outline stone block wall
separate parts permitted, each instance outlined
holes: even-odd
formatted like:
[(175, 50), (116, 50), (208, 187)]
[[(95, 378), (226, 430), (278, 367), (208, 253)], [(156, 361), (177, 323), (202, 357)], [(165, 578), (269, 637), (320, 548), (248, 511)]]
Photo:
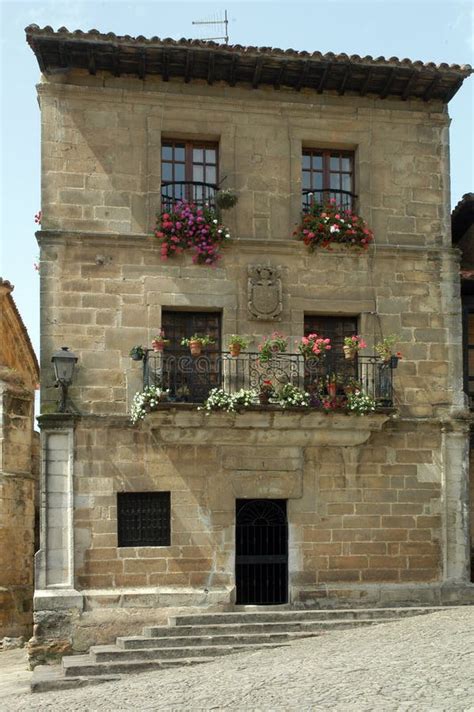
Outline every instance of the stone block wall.
[[(76, 578), (77, 589), (111, 589), (123, 587), (150, 587), (233, 588), (234, 580), (235, 498), (267, 497), (287, 498), (290, 530), (290, 588), (294, 602), (313, 594), (323, 585), (382, 582), (413, 583), (439, 580), (442, 570), (440, 543), (442, 535), (441, 500), (442, 467), (435, 454), (440, 446), (440, 430), (427, 424), (414, 430), (401, 423), (389, 423), (379, 432), (384, 416), (369, 416), (365, 425), (356, 417), (257, 412), (238, 415), (215, 414), (211, 420), (201, 413), (164, 411), (153, 415), (151, 426), (100, 425), (97, 419), (85, 420), (76, 430), (75, 505), (74, 515)], [(163, 547), (117, 547), (117, 492), (154, 491), (171, 491), (172, 504), (171, 545)], [(341, 445), (317, 445), (332, 422), (340, 431)], [(366, 441), (358, 443), (352, 427)]]
[(0, 637), (27, 637), (31, 634), (33, 618), (33, 559), (35, 548), (35, 492), (37, 476), (33, 453), (33, 438), (32, 423), (33, 397), (31, 392), (22, 386), (20, 377), (9, 375), (10, 381), (0, 380)]

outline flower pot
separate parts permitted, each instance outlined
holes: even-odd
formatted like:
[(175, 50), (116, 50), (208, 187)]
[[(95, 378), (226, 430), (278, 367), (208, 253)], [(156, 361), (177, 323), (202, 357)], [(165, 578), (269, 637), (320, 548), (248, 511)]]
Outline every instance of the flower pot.
[(399, 357), (395, 355), (394, 355), (390, 357), (389, 362), (392, 369), (397, 368), (398, 366)]
[(164, 342), (162, 341), (153, 340), (151, 343), (152, 345), (153, 351), (158, 352), (162, 352), (164, 349)]
[(332, 399), (335, 399), (337, 392), (337, 384), (335, 383), (329, 383), (327, 387), (329, 397)]
[(199, 356), (201, 354), (202, 350), (202, 345), (200, 341), (196, 341), (192, 340), (189, 344), (190, 350), (191, 355), (195, 356)]
[(132, 360), (137, 361), (141, 361), (143, 358), (143, 356), (139, 354), (133, 354), (131, 357)]
[(259, 401), (261, 405), (268, 405), (270, 400), (270, 394), (266, 392), (260, 392), (259, 395)]
[(355, 357), (357, 352), (349, 347), (345, 346), (344, 345), (343, 350), (345, 359), (350, 360), (354, 360)]
[(230, 344), (229, 346), (229, 350), (232, 357), (236, 357), (240, 355), (241, 351), (241, 345), (239, 344)]

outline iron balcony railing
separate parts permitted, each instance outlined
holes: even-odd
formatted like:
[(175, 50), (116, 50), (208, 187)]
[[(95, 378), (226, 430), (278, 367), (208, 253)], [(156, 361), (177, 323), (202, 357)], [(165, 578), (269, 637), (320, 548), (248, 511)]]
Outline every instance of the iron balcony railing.
[(218, 189), (216, 184), (194, 181), (163, 181), (161, 185), (161, 208), (162, 212), (171, 211), (176, 204), (181, 201), (185, 201), (196, 205), (201, 208), (206, 206), (215, 209), (215, 195)]
[(255, 389), (258, 393), (264, 381), (270, 381), (276, 390), (288, 383), (310, 392), (311, 404), (315, 407), (322, 406), (327, 398), (340, 399), (341, 405), (350, 393), (359, 390), (374, 398), (378, 407), (391, 407), (393, 403), (393, 370), (397, 364), (396, 357), (386, 363), (375, 356), (359, 356), (353, 360), (347, 360), (341, 355), (332, 354), (319, 361), (314, 358), (305, 359), (301, 354), (281, 353), (273, 355), (271, 359), (263, 363), (259, 352), (245, 352), (236, 358), (225, 352), (209, 352), (196, 356), (180, 351), (170, 351), (156, 352), (148, 350), (144, 358), (143, 371), (144, 386), (159, 386), (169, 391), (168, 401), (199, 404), (205, 401), (212, 388), (220, 388), (232, 395), (241, 389)]
[(337, 204), (340, 208), (354, 210), (357, 195), (345, 190), (302, 190), (302, 209), (304, 213), (308, 213), (313, 203), (317, 203), (322, 204), (331, 200), (335, 200)]

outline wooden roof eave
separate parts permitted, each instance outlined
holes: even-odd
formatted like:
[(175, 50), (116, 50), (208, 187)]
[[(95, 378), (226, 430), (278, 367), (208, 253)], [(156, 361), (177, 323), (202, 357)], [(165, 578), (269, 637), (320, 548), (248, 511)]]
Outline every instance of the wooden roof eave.
[(471, 69), (447, 69), (417, 67), (412, 64), (377, 64), (376, 60), (352, 62), (348, 56), (346, 60), (329, 61), (323, 57), (278, 55), (250, 51), (238, 52), (225, 46), (191, 46), (118, 43), (110, 40), (66, 36), (60, 38), (45, 35), (28, 39), (44, 74), (67, 68), (82, 68), (93, 74), (100, 70), (109, 71), (114, 75), (134, 74), (143, 80), (147, 75), (160, 75), (168, 82), (171, 76), (184, 78), (185, 82), (200, 78), (211, 84), (219, 79), (233, 86), (239, 82), (245, 82), (256, 88), (263, 84), (273, 85), (276, 89), (284, 85), (298, 91), (306, 87), (318, 91), (336, 91), (340, 94), (355, 93), (359, 95), (374, 94), (381, 97), (416, 98), (448, 102), (459, 88)]

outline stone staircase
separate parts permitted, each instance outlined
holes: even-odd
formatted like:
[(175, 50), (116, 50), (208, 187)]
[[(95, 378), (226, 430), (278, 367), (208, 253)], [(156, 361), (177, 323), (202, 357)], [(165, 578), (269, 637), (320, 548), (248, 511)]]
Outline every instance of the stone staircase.
[(344, 609), (260, 610), (182, 615), (169, 619), (169, 625), (145, 627), (142, 636), (118, 637), (114, 645), (99, 645), (91, 647), (87, 655), (64, 656), (61, 667), (41, 666), (35, 668), (31, 684), (32, 692), (76, 687), (118, 679), (127, 674), (188, 665), (203, 664), (223, 655), (287, 646), (293, 641), (338, 630), (397, 621), (404, 617), (424, 614), (447, 609), (443, 607), (410, 607), (404, 608)]

